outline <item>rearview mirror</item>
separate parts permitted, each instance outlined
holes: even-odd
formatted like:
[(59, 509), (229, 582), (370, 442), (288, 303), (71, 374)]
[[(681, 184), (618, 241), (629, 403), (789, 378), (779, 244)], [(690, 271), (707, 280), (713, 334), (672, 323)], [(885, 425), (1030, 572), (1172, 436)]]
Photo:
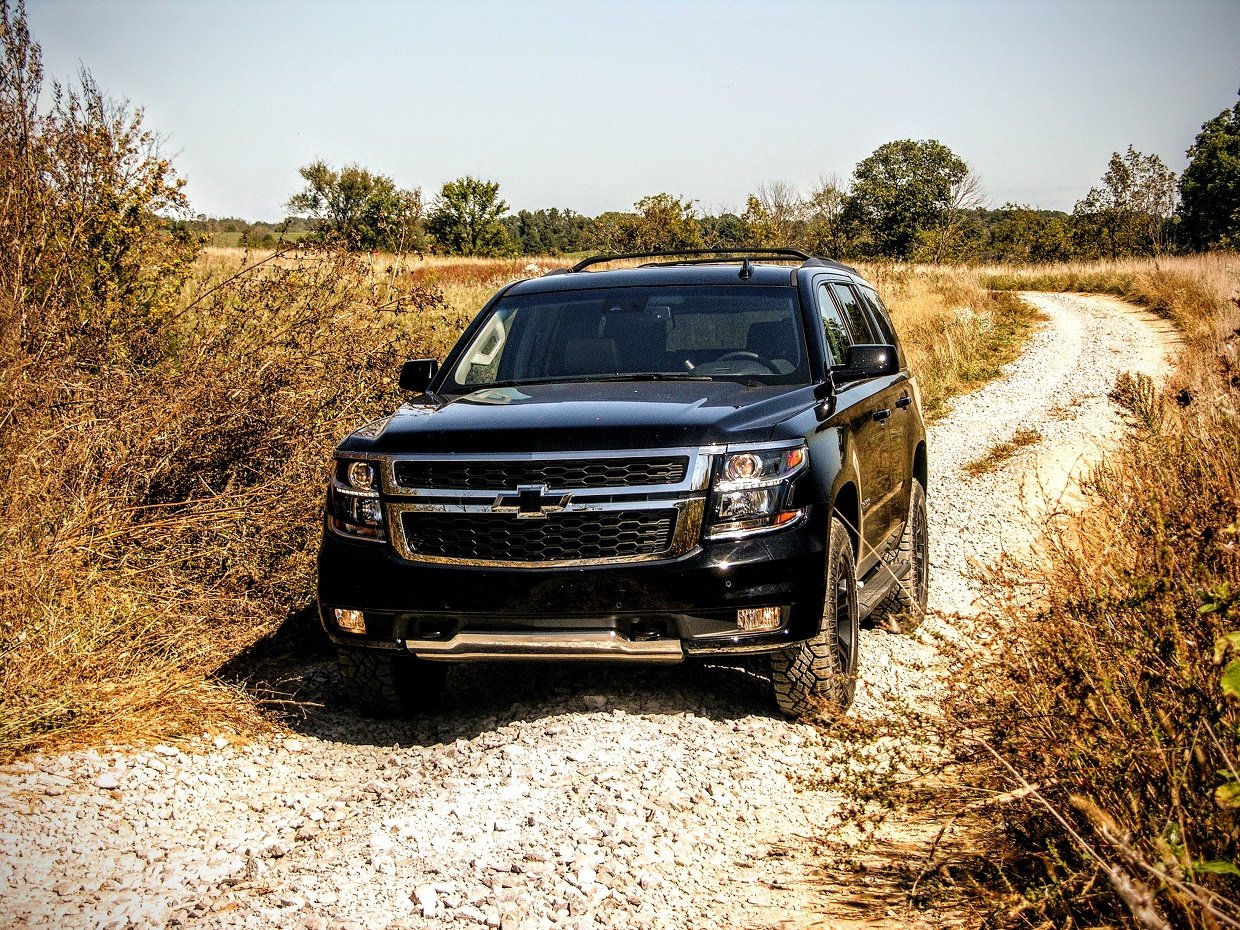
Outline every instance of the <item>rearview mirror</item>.
[(854, 345), (848, 349), (845, 367), (832, 369), (832, 376), (835, 383), (840, 383), (894, 375), (899, 372), (899, 363), (896, 348), (891, 345)]
[(418, 392), (424, 392), (438, 371), (438, 362), (434, 359), (405, 360), (400, 370), (399, 379), (399, 387), (403, 390)]

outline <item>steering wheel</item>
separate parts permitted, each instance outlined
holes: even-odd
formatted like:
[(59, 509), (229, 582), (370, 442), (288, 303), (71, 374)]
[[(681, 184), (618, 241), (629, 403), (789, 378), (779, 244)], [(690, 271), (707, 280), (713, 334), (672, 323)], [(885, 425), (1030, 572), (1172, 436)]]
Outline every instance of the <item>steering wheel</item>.
[(722, 355), (715, 359), (716, 362), (737, 359), (743, 359), (762, 362), (762, 358), (757, 352), (739, 350), (729, 352)]

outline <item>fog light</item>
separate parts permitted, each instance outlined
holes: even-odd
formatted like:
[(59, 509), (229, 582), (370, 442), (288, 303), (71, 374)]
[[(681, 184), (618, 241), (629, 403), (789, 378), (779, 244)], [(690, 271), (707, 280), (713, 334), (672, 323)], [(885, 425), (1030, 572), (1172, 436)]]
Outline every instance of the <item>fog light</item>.
[(782, 607), (763, 607), (761, 608), (748, 608), (738, 610), (737, 624), (742, 631), (771, 631), (779, 628), (782, 617)]
[(360, 634), (364, 634), (366, 630), (363, 611), (357, 610), (336, 608), (334, 612), (335, 619), (339, 627), (348, 632)]

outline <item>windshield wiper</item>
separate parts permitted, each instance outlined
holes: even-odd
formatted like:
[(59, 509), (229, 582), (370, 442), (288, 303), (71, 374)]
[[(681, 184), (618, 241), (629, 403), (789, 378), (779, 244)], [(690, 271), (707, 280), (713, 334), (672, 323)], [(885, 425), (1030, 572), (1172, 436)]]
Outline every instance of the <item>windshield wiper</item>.
[(705, 375), (670, 373), (645, 372), (628, 374), (566, 375), (521, 379), (504, 380), (467, 386), (475, 390), (487, 390), (501, 388), (519, 387), (529, 385), (556, 383), (612, 382), (635, 381), (711, 381), (716, 379)]
[(710, 381), (714, 380), (711, 376), (690, 374), (648, 372), (640, 373), (590, 376), (584, 376), (579, 380), (594, 382), (647, 381)]

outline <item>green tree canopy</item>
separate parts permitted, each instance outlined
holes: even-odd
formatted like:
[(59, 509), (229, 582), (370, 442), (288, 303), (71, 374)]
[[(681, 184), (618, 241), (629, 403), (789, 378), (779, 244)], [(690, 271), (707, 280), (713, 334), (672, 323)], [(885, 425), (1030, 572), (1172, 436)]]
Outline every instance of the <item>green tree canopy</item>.
[(592, 246), (594, 221), (569, 209), (550, 208), (533, 211), (521, 210), (517, 214), (504, 217), (502, 221), (512, 242), (525, 254), (548, 254), (555, 255), (586, 250)]
[(988, 218), (990, 240), (988, 254), (994, 260), (1017, 263), (1066, 261), (1072, 257), (1072, 247), (1066, 214), (1056, 211), (1038, 210), (1030, 206), (1006, 203), (999, 210), (991, 212)]
[(1181, 235), (1185, 244), (1193, 248), (1240, 248), (1240, 101), (1230, 110), (1223, 110), (1218, 116), (1204, 124), (1194, 143), (1187, 151), (1190, 161), (1180, 180), (1180, 197)]
[(919, 244), (918, 232), (936, 228), (942, 215), (952, 206), (954, 190), (970, 173), (964, 161), (937, 140), (919, 141), (906, 139), (885, 143), (855, 167), (844, 215), (857, 236), (861, 248), (873, 255), (908, 259)]
[(633, 213), (605, 212), (595, 219), (594, 236), (597, 247), (612, 252), (648, 252), (704, 248), (703, 233), (691, 200), (664, 193), (659, 193), (642, 198), (635, 204)]
[(699, 219), (704, 243), (710, 248), (726, 248), (749, 244), (746, 226), (741, 217), (729, 212), (725, 212), (715, 216), (706, 216)]
[(452, 253), (470, 256), (497, 256), (512, 253), (513, 245), (501, 219), (509, 207), (499, 196), (499, 183), (465, 176), (444, 183), (432, 206), (428, 224), (429, 231), (442, 246)]
[(1078, 253), (1086, 257), (1102, 255), (1112, 258), (1134, 254), (1147, 254), (1162, 251), (1167, 224), (1175, 209), (1176, 177), (1156, 155), (1145, 156), (1129, 145), (1125, 154), (1113, 153), (1101, 185), (1093, 188), (1074, 207), (1072, 221), (1073, 235)]
[(634, 206), (640, 218), (636, 228), (636, 251), (663, 251), (679, 249), (696, 249), (704, 247), (701, 228), (697, 220), (692, 200), (679, 198), (667, 193), (660, 193), (640, 199)]
[(318, 222), (320, 236), (342, 243), (351, 250), (385, 249), (391, 251), (421, 249), (422, 200), (420, 189), (408, 191), (398, 189), (392, 179), (351, 164), (336, 172), (320, 159), (298, 170), (307, 186), (289, 199), (287, 206), (294, 215), (309, 216)]

